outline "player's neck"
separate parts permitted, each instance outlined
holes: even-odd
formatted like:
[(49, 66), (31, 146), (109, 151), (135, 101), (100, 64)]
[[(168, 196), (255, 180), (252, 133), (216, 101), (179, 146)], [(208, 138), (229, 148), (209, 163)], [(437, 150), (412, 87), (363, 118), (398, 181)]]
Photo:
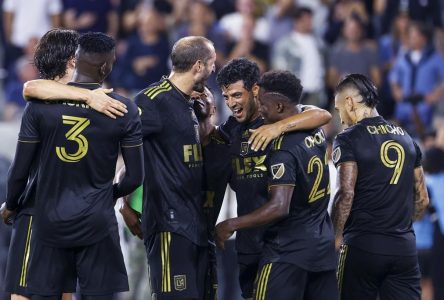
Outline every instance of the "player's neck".
[(72, 82), (83, 83), (101, 83), (98, 79), (92, 76), (86, 75), (88, 74), (83, 74), (76, 72), (75, 72), (73, 76)]
[(183, 93), (190, 96), (193, 90), (194, 83), (192, 77), (190, 78), (191, 75), (187, 72), (183, 73), (179, 73), (172, 71), (168, 79), (169, 79), (173, 85)]
[(379, 116), (379, 114), (376, 109), (377, 108), (363, 108), (363, 109), (356, 111), (356, 123), (368, 118), (371, 118)]

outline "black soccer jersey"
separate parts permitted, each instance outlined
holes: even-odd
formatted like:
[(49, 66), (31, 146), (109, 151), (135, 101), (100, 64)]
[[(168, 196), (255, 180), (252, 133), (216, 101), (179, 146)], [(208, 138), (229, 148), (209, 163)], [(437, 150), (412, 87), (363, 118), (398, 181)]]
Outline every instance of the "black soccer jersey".
[(327, 212), (330, 190), (328, 160), (326, 149), (325, 135), (322, 130), (317, 129), (312, 131), (294, 132), (287, 133), (274, 141), (267, 162), (269, 186), (290, 185), (294, 187), (288, 216), (271, 224), (265, 234), (264, 259), (269, 262), (281, 262), (293, 264), (308, 271), (317, 272), (321, 271), (334, 270), (336, 266), (336, 261), (333, 230), (330, 218)]
[(412, 227), (412, 219), (414, 207), (413, 191), (414, 181), (414, 168), (421, 165), (421, 153), (418, 147), (411, 138), (401, 127), (394, 126), (379, 116), (372, 118), (367, 118), (339, 134), (334, 141), (333, 161), (336, 166), (344, 162), (353, 161), (357, 163), (358, 173), (353, 203), (350, 214), (344, 229), (344, 242), (372, 253), (392, 255), (416, 255), (415, 238)]
[(221, 208), (228, 182), (229, 182), (231, 174), (231, 165), (229, 149), (229, 145), (222, 139), (213, 134), (210, 137), (209, 145), (203, 146), (204, 172), (204, 201), (203, 205), (206, 218), (208, 231), (211, 239), (214, 235), (215, 225)]
[(142, 219), (145, 239), (157, 232), (174, 232), (185, 237), (194, 243), (203, 246), (207, 245), (207, 235), (202, 206), (202, 179), (203, 163), (201, 146), (199, 138), (199, 126), (190, 100), (167, 79), (163, 79), (140, 92), (136, 97), (136, 103), (140, 110), (142, 125), (145, 165), (144, 198)]
[[(120, 147), (132, 147), (141, 146), (142, 141), (140, 121), (137, 108), (131, 101), (112, 92), (110, 96), (126, 104), (129, 112), (124, 116), (115, 120), (93, 110), (87, 105), (77, 102), (63, 101), (47, 103), (39, 101), (29, 102), (25, 110), (18, 139), (22, 142), (40, 143), (40, 151), (35, 200), (35, 221), (33, 225), (33, 232), (43, 243), (57, 247), (73, 247), (93, 244), (109, 234), (109, 228), (116, 223), (113, 205), (113, 182), (118, 154)], [(71, 84), (90, 89), (99, 88), (99, 84)]]
[[(269, 147), (265, 150), (253, 151), (248, 143), (248, 140), (251, 134), (248, 130), (258, 128), (264, 124), (264, 120), (260, 117), (247, 124), (242, 124), (235, 121), (231, 116), (228, 121), (220, 127), (224, 136), (230, 139), (230, 148), (232, 167), (232, 172), (230, 185), (236, 194), (237, 202), (237, 212), (239, 216), (247, 214), (262, 206), (267, 200), (268, 195), (267, 188), (267, 171), (265, 163)], [(238, 252), (248, 254), (256, 254), (262, 252), (264, 227), (257, 227), (259, 228), (245, 229), (237, 231), (236, 242), (236, 248)]]

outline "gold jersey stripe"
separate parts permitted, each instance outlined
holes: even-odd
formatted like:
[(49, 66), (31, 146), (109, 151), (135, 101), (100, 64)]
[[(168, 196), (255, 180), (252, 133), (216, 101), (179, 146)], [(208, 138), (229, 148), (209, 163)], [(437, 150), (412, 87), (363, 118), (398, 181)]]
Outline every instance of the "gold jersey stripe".
[(158, 91), (164, 89), (171, 89), (171, 85), (166, 81), (165, 81), (158, 86), (150, 88), (144, 93), (147, 96), (151, 99), (152, 99), (156, 96), (152, 96)]
[(264, 266), (262, 270), (261, 275), (259, 279), (258, 288), (255, 300), (264, 300), (265, 298), (267, 285), (269, 277), (271, 271), (272, 263), (271, 263), (264, 265)]
[(164, 292), (171, 292), (171, 285), (170, 262), (170, 253), (171, 233), (169, 232), (161, 232), (161, 250), (162, 272), (162, 286), (161, 291)]
[(343, 281), (344, 267), (347, 254), (348, 250), (348, 246), (346, 245), (342, 245), (342, 248), (341, 248), (339, 261), (337, 274), (338, 286), (339, 290), (339, 294), (341, 297), (341, 293)]
[(23, 257), (22, 268), (19, 285), (23, 287), (26, 287), (27, 283), (26, 282), (27, 274), (28, 260), (29, 262), (30, 247), (32, 228), (32, 216), (30, 216), (28, 227), (27, 236), (25, 244), (24, 255)]
[(153, 99), (152, 100), (157, 96), (162, 93), (168, 91), (170, 91), (172, 89), (171, 85), (170, 87), (159, 90), (149, 98)]
[(164, 87), (167, 83), (167, 81), (165, 81), (160, 84), (161, 85), (151, 87), (146, 90), (144, 94), (148, 96), (149, 96), (150, 93), (157, 89)]

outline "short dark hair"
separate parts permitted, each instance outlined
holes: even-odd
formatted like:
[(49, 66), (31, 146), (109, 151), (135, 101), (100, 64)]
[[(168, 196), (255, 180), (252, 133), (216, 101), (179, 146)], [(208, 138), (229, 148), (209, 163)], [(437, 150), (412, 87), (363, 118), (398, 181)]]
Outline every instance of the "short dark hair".
[(302, 18), (303, 16), (308, 15), (312, 16), (313, 15), (313, 11), (310, 8), (306, 7), (303, 6), (296, 9), (293, 15), (293, 19), (296, 20), (298, 20)]
[(34, 55), (34, 63), (41, 77), (45, 79), (53, 80), (58, 77), (61, 78), (66, 75), (67, 70), (66, 67), (69, 60), (75, 57), (75, 53), (78, 45), (79, 35), (76, 31), (63, 29), (52, 29), (43, 35), (36, 48)]
[(204, 37), (198, 36), (189, 36), (179, 39), (173, 46), (171, 54), (171, 58), (173, 70), (177, 72), (181, 73), (189, 71), (196, 62), (196, 61), (201, 60), (206, 64), (211, 57), (212, 51), (209, 45), (214, 45), (211, 41)]
[(366, 106), (373, 108), (379, 103), (379, 99), (377, 89), (376, 87), (370, 79), (364, 75), (360, 74), (349, 74), (340, 81), (336, 87), (335, 92), (338, 93), (342, 91), (347, 88), (351, 88), (356, 89), (363, 98), (362, 102), (364, 102)]
[(426, 38), (427, 42), (428, 42), (432, 41), (433, 37), (433, 28), (429, 25), (425, 23), (417, 21), (414, 21), (410, 23), (409, 28), (415, 28), (422, 36)]
[(244, 88), (249, 91), (252, 89), (253, 85), (259, 81), (260, 75), (260, 71), (258, 65), (254, 62), (245, 58), (238, 58), (230, 61), (221, 69), (217, 75), (216, 80), (220, 87), (225, 87), (238, 81), (242, 80), (244, 84)]
[(82, 51), (86, 53), (108, 53), (114, 50), (116, 45), (115, 39), (101, 32), (89, 32), (83, 34), (79, 39), (79, 45)]
[(275, 70), (273, 71), (269, 71), (263, 74), (259, 80), (258, 85), (266, 92), (272, 92), (281, 94), (288, 98), (292, 103), (299, 104), (303, 88), (299, 79), (292, 73), (288, 71), (280, 70)]

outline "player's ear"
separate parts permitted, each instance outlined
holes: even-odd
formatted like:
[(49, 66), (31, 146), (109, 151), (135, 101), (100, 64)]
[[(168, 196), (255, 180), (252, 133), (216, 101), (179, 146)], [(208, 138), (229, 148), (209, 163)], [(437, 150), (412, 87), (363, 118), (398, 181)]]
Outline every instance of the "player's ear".
[(201, 72), (204, 67), (203, 61), (201, 60), (197, 60), (193, 66), (193, 68), (197, 74), (198, 73)]
[(355, 110), (355, 104), (354, 106), (353, 98), (351, 97), (346, 97), (344, 101), (344, 104), (347, 111), (352, 112)]
[(216, 114), (216, 110), (217, 110), (215, 105), (213, 104), (211, 104), (210, 114), (211, 116)]
[(255, 83), (252, 88), (252, 92), (254, 97), (257, 98), (258, 96), (260, 87)]
[(76, 61), (75, 57), (70, 58), (67, 62), (67, 69), (70, 68), (74, 69), (76, 65)]
[(282, 113), (284, 110), (284, 105), (283, 103), (279, 101), (280, 102), (276, 102), (276, 110), (278, 113)]

